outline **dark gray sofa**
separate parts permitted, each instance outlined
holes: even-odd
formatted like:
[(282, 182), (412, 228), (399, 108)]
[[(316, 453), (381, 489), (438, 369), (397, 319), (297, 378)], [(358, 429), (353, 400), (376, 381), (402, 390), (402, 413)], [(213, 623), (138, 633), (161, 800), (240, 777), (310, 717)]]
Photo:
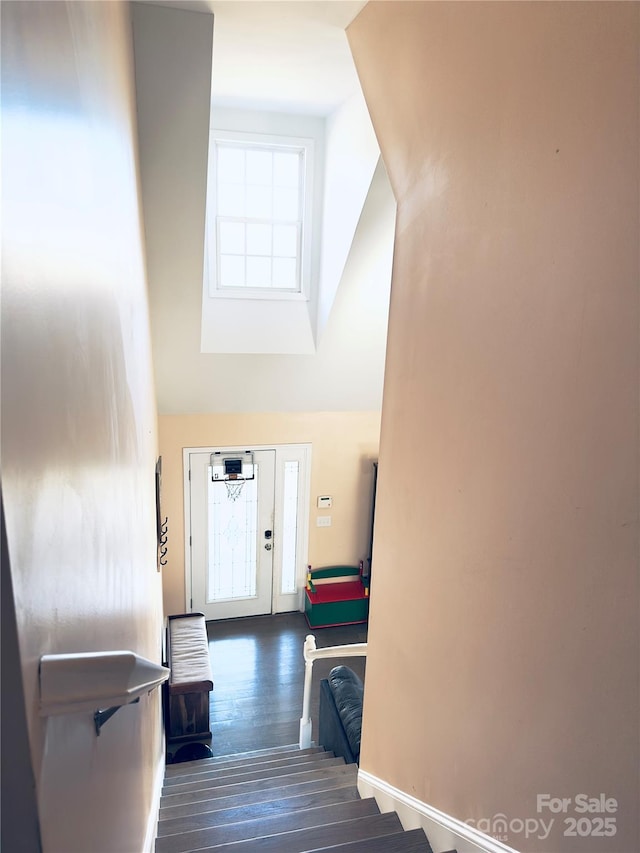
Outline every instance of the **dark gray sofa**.
[(363, 691), (363, 683), (359, 676), (348, 667), (341, 665), (333, 668), (329, 674), (328, 679), (323, 679), (320, 684), (319, 732), (318, 743), (327, 750), (333, 751), (336, 756), (342, 756), (347, 763), (359, 763), (362, 719)]

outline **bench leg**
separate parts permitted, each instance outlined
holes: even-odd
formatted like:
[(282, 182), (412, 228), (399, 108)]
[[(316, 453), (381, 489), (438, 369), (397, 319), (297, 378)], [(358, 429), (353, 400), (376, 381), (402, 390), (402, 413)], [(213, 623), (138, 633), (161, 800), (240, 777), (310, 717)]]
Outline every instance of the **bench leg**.
[(203, 738), (211, 737), (209, 714), (209, 691), (201, 691), (196, 693), (170, 694), (169, 699), (169, 717), (168, 738), (169, 742), (181, 742)]

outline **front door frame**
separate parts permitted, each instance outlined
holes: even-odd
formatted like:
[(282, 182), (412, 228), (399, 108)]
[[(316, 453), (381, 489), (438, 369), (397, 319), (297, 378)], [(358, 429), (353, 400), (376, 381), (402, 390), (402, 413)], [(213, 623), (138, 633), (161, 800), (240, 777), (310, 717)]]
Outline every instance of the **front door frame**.
[[(278, 478), (279, 453), (286, 453), (287, 449), (305, 452), (305, 461), (300, 482), (302, 493), (300, 504), (300, 548), (301, 554), (298, 560), (296, 583), (298, 598), (298, 610), (302, 613), (304, 606), (304, 589), (306, 582), (306, 568), (308, 556), (310, 505), (311, 463), (312, 443), (260, 444), (247, 443), (242, 445), (223, 445), (183, 448), (184, 545), (185, 549), (184, 570), (185, 594), (185, 612), (193, 612), (192, 591), (190, 483), (189, 476), (189, 454), (194, 453), (212, 453), (216, 451), (236, 453), (249, 449), (257, 451), (276, 450), (276, 482)], [(275, 530), (281, 508), (276, 505), (274, 509), (274, 528)], [(276, 585), (273, 583), (271, 612), (274, 613), (274, 601)]]

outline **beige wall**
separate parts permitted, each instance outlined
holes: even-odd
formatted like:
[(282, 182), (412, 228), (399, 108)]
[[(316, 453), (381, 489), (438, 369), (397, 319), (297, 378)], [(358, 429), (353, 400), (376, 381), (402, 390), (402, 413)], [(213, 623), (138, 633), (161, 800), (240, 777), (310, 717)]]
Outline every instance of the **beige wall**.
[[(300, 443), (312, 443), (311, 506), (309, 533), (309, 561), (312, 565), (355, 564), (366, 556), (370, 518), (370, 498), (372, 483), (372, 461), (377, 458), (381, 414), (374, 412), (350, 412), (330, 413), (315, 412), (311, 413), (274, 413), (159, 416), (159, 436), (163, 467), (162, 486), (162, 513), (169, 518), (169, 541), (168, 564), (163, 570), (165, 613), (179, 613), (185, 610), (184, 589), (184, 499), (183, 448), (245, 444), (249, 446)], [(332, 527), (319, 529), (316, 525), (317, 512), (316, 497), (325, 494), (333, 495)]]
[[(399, 206), (383, 411), (362, 758), (361, 768), (461, 820), (489, 819), (501, 811), (510, 820), (553, 816), (536, 810), (536, 795), (605, 794), (618, 800), (616, 837), (568, 838), (561, 814), (546, 841), (511, 831), (506, 842), (522, 851), (638, 851), (638, 244), (639, 227), (638, 100), (638, 3), (393, 3), (369, 3), (348, 30), (350, 43)], [(399, 480), (397, 472), (409, 456), (412, 476)]]
[[(141, 851), (152, 806), (155, 775), (163, 757), (159, 692), (116, 714), (97, 739), (90, 712), (45, 719), (38, 716), (38, 664), (41, 654), (128, 649), (159, 662), (162, 626), (160, 577), (156, 568), (154, 472), (157, 447), (144, 263), (138, 202), (130, 22), (126, 3), (2, 3), (2, 171), (3, 187), (2, 420), (3, 491), (32, 762), (36, 785), (43, 848), (49, 853)], [(21, 850), (19, 839), (6, 848)]]

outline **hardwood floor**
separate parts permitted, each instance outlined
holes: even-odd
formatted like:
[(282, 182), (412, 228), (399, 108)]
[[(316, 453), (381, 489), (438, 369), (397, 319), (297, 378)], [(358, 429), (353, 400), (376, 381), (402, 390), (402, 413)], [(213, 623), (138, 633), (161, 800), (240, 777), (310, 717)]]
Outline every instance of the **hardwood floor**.
[[(349, 643), (365, 642), (368, 637), (366, 624), (310, 630), (302, 613), (291, 613), (268, 616), (211, 622), (207, 624), (214, 683), (210, 704), (213, 739), (211, 746), (214, 756), (284, 745), (298, 742), (303, 693), (304, 670), (303, 645), (305, 637), (311, 632), (315, 635), (318, 648)], [(345, 663), (365, 679), (365, 658), (319, 660), (314, 665), (311, 710), (314, 741), (318, 733), (319, 683), (336, 664)]]

